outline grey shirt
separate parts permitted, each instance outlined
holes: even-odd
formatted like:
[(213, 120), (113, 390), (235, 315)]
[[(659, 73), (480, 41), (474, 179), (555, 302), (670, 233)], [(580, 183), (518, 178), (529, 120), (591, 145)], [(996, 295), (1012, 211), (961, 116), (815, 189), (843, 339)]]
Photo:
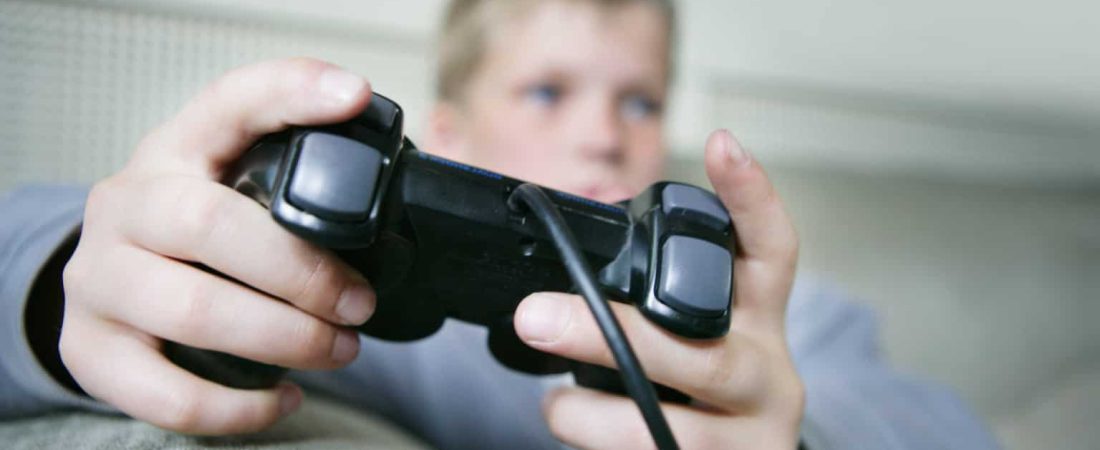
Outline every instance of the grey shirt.
[[(802, 276), (795, 284), (788, 312), (788, 337), (795, 363), (806, 387), (807, 401), (802, 430), (805, 444), (812, 449), (874, 448), (879, 449), (992, 449), (998, 447), (986, 428), (955, 395), (943, 387), (899, 374), (884, 363), (878, 349), (876, 321), (870, 309), (851, 303), (837, 289)], [(363, 337), (360, 357), (345, 369), (329, 372), (295, 373), (295, 378), (309, 389), (326, 393), (349, 404), (382, 415), (438, 447), (460, 449), (560, 448), (542, 419), (540, 407), (542, 396), (552, 385), (569, 383), (568, 377), (537, 377), (510, 371), (496, 362), (487, 349), (484, 329), (452, 320), (433, 337), (412, 343), (393, 343)], [(86, 191), (82, 187), (35, 186), (0, 195), (0, 419), (23, 417), (66, 408), (78, 408), (109, 412), (113, 409), (69, 390), (54, 380), (38, 362), (28, 343), (24, 315), (32, 284), (46, 261), (79, 225)]]

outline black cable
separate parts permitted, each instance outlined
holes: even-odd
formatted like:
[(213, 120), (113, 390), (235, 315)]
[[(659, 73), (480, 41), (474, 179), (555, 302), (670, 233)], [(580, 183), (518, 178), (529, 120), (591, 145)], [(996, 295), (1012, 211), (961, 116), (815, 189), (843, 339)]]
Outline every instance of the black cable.
[(597, 285), (595, 276), (581, 252), (574, 236), (558, 210), (541, 188), (532, 184), (526, 183), (517, 187), (507, 200), (510, 208), (519, 209), (520, 203), (525, 204), (544, 225), (562, 256), (563, 264), (585, 299), (614, 356), (627, 391), (640, 410), (658, 449), (665, 450), (679, 449), (660, 407), (655, 390), (646, 376), (622, 329)]

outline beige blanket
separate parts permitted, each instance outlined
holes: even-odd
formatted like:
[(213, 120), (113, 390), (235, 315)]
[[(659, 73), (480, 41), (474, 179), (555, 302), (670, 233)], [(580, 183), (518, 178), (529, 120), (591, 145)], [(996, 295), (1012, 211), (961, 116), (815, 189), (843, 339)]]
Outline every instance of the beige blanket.
[(365, 449), (405, 450), (430, 448), (404, 431), (377, 417), (313, 395), (308, 397), (299, 411), (271, 428), (257, 434), (217, 438), (188, 436), (169, 432), (129, 418), (81, 412), (70, 412), (0, 423), (0, 447), (7, 449), (61, 449), (65, 450), (100, 449)]

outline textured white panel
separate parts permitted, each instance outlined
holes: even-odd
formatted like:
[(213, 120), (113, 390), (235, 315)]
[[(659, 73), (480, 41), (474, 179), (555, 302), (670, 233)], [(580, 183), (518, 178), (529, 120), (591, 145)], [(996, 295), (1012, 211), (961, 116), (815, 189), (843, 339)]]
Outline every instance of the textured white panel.
[[(424, 110), (430, 73), (423, 46), (400, 36), (392, 37), (346, 29), (328, 30), (314, 26), (231, 19), (198, 13), (189, 15), (128, 10), (99, 5), (2, 1), (0, 9), (0, 191), (22, 182), (61, 181), (87, 182), (102, 177), (122, 165), (143, 133), (166, 119), (207, 82), (232, 67), (267, 58), (307, 55), (332, 61), (369, 76), (375, 89), (397, 97), (412, 112)], [(411, 126), (422, 122), (414, 115), (409, 121)]]
[(916, 174), (924, 178), (950, 179), (998, 185), (1031, 185), (1045, 187), (1096, 186), (1100, 179), (1100, 134), (1070, 121), (1040, 119), (1036, 116), (998, 109), (993, 105), (956, 104), (909, 97), (868, 94), (857, 91), (818, 89), (793, 85), (764, 88), (753, 87), (737, 88), (736, 83), (719, 81), (709, 97), (714, 112), (710, 126), (728, 126), (767, 163), (785, 167), (813, 167), (845, 172)]

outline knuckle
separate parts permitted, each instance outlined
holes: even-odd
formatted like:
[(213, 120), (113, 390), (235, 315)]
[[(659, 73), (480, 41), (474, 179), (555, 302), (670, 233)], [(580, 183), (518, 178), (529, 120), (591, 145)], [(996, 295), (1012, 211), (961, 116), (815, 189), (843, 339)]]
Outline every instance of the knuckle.
[(307, 310), (317, 313), (331, 311), (335, 306), (336, 300), (346, 285), (340, 276), (340, 272), (332, 262), (327, 259), (323, 253), (316, 251), (312, 255), (306, 271), (299, 271), (301, 275), (293, 294), (289, 301)]
[(287, 90), (289, 92), (299, 92), (303, 89), (313, 84), (321, 75), (325, 70), (333, 66), (328, 63), (318, 59), (307, 57), (294, 57), (279, 61), (278, 66), (280, 88)]
[(233, 92), (236, 88), (233, 86), (242, 84), (239, 80), (247, 71), (248, 66), (244, 66), (227, 71), (208, 83), (200, 92), (195, 100), (197, 101), (224, 98), (232, 98)]
[[(92, 304), (103, 295), (104, 284), (110, 284), (109, 280), (114, 279), (118, 276), (117, 271), (118, 262), (114, 252), (91, 250), (79, 245), (62, 269), (61, 278), (61, 286), (66, 305), (71, 306)], [(66, 315), (65, 322), (69, 321)]]
[(805, 407), (806, 399), (806, 389), (804, 383), (799, 379), (797, 379), (793, 384), (793, 388), (791, 396), (794, 402), (794, 410), (799, 413), (795, 415), (801, 418), (801, 414)]
[(67, 299), (72, 300), (72, 293), (90, 277), (89, 272), (90, 265), (86, 263), (82, 252), (77, 250), (65, 265), (62, 271), (62, 284)]
[(780, 402), (781, 411), (785, 411), (787, 416), (796, 422), (802, 417), (806, 401), (806, 389), (804, 383), (792, 369), (792, 375), (781, 389)]
[(250, 402), (235, 406), (237, 408), (232, 413), (217, 425), (223, 430), (235, 433), (247, 433), (259, 431), (272, 424), (279, 419), (278, 405), (273, 403), (257, 404)]
[(158, 426), (172, 430), (185, 432), (190, 431), (196, 431), (201, 422), (203, 412), (201, 396), (196, 392), (188, 392), (194, 390), (182, 389), (176, 389), (164, 398), (162, 407), (156, 409), (161, 412), (158, 417), (153, 419)]
[(714, 346), (707, 350), (704, 368), (701, 372), (701, 380), (703, 386), (723, 386), (729, 383), (735, 372), (735, 359), (729, 345), (724, 345)]
[(217, 98), (234, 98), (243, 89), (255, 89), (257, 85), (268, 89), (275, 88), (276, 90), (285, 89), (287, 93), (300, 91), (302, 87), (318, 76), (329, 64), (317, 59), (308, 57), (292, 57), (263, 62), (251, 65), (242, 66), (227, 72), (210, 83), (204, 90), (202, 95)]
[(275, 75), (270, 83), (272, 89), (286, 95), (294, 95), (312, 88), (325, 70), (333, 66), (328, 63), (311, 57), (293, 57), (274, 62), (274, 69)]
[(722, 345), (716, 345), (707, 350), (707, 356), (701, 378), (703, 388), (732, 392), (736, 395), (743, 395), (752, 389), (752, 381), (758, 368), (754, 363), (748, 348), (738, 348), (728, 344)]
[(555, 399), (547, 402), (544, 408), (544, 415), (547, 419), (547, 424), (552, 434), (560, 439), (564, 438), (567, 434), (568, 430), (566, 426), (563, 422), (562, 414), (559, 413), (558, 401)]
[[(560, 388), (551, 392), (544, 401), (543, 414), (546, 418), (548, 427), (553, 435), (563, 441), (572, 441), (578, 431), (575, 428), (578, 421), (578, 399), (574, 390), (566, 388)], [(630, 433), (622, 433), (625, 435)]]
[(111, 194), (111, 187), (108, 178), (94, 184), (91, 188), (86, 199), (85, 211), (94, 211), (104, 207), (107, 200)]
[(801, 246), (801, 240), (799, 234), (793, 225), (790, 225), (789, 238), (785, 240), (786, 245), (783, 249), (783, 254), (787, 259), (792, 261), (797, 260)]
[(211, 224), (217, 221), (223, 209), (224, 200), (222, 196), (208, 192), (201, 195), (195, 195), (193, 205), (189, 215), (192, 220), (190, 223), (194, 228), (196, 232), (201, 233), (208, 231)]
[(336, 339), (336, 330), (318, 320), (300, 320), (293, 327), (291, 333), (290, 355), (295, 361), (312, 366), (328, 366), (331, 362), (330, 354)]
[(161, 146), (170, 127), (171, 121), (166, 121), (157, 125), (148, 131), (138, 142), (136, 152), (139, 153), (146, 151), (152, 150)]
[(81, 356), (85, 354), (80, 347), (82, 341), (73, 337), (72, 326), (63, 326), (61, 332), (58, 343), (58, 351), (63, 364), (75, 378), (79, 378), (82, 371), (79, 362)]
[(219, 190), (188, 189), (185, 183), (177, 183), (171, 190), (176, 192), (175, 199), (187, 199), (182, 202), (178, 215), (182, 233), (187, 241), (185, 247), (189, 247), (191, 251), (200, 252), (205, 246), (209, 245), (218, 225), (225, 222), (226, 210), (228, 206), (226, 196)]
[(176, 336), (200, 336), (203, 329), (207, 328), (216, 315), (215, 309), (216, 301), (209, 283), (200, 283), (188, 283), (181, 300), (183, 306), (182, 311), (176, 318), (175, 322), (170, 324)]
[(288, 58), (282, 61), (283, 71), (287, 74), (305, 79), (311, 78), (324, 70), (331, 65), (319, 59), (308, 57), (299, 57)]
[(157, 125), (141, 137), (125, 170), (135, 169), (141, 171), (163, 167), (158, 160), (163, 159), (163, 155), (159, 155), (165, 149), (171, 147), (179, 143), (171, 141), (170, 133), (176, 120), (170, 120)]
[(119, 182), (113, 178), (107, 178), (94, 184), (90, 190), (85, 201), (85, 224), (97, 222), (100, 217), (110, 217), (122, 189)]

